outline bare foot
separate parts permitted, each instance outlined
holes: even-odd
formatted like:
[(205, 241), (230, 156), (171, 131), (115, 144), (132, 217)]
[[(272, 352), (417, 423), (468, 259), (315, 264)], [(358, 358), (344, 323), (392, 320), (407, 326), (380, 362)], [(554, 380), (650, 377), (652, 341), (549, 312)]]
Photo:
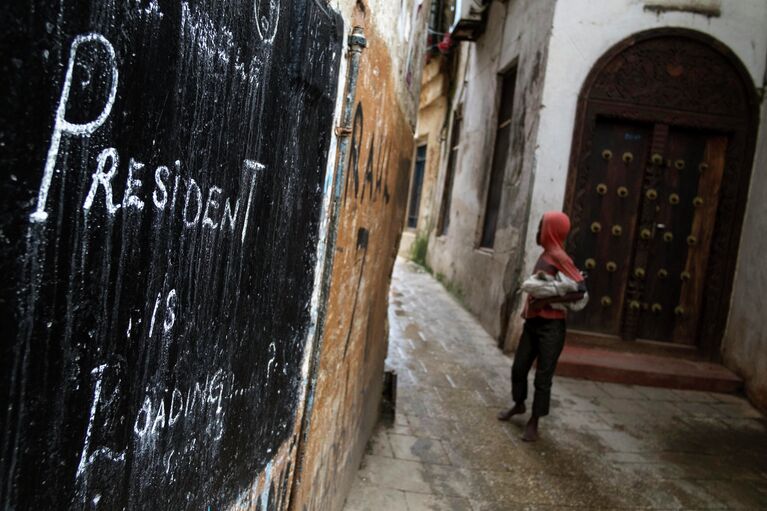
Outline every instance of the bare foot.
[(499, 412), (497, 416), (498, 420), (503, 421), (508, 421), (512, 416), (522, 414), (526, 412), (526, 408), (524, 403), (516, 403), (512, 408)]
[(526, 425), (522, 440), (526, 442), (533, 442), (537, 441), (539, 437), (538, 432), (538, 417), (532, 416)]

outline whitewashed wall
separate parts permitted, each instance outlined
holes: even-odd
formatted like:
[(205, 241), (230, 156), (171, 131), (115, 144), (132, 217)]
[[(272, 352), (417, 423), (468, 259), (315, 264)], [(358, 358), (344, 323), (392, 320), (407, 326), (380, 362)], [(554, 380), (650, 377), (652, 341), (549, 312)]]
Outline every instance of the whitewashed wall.
[[(767, 137), (763, 128), (758, 144), (741, 241), (729, 320), (722, 346), (723, 356), (726, 364), (745, 378), (749, 395), (762, 409), (767, 410), (767, 332), (764, 327), (763, 320), (767, 305), (767, 265), (764, 255), (767, 250), (767, 204), (764, 199), (767, 195)], [(762, 102), (761, 116), (763, 124), (767, 119), (767, 101)]]
[[(491, 4), (485, 33), (474, 43), (463, 43), (452, 110), (463, 104), (463, 119), (456, 164), (448, 233), (443, 236), (433, 232), (430, 239), (428, 260), (434, 271), (444, 275), (461, 296), (464, 303), (493, 337), (503, 336), (514, 294), (516, 277), (523, 251), (527, 219), (527, 208), (536, 142), (547, 44), (554, 11), (555, 0), (516, 0), (503, 3), (496, 0)], [(499, 93), (499, 74), (514, 66), (517, 71), (513, 118), (494, 248), (490, 250), (478, 248), (482, 226), (494, 149)], [(443, 148), (443, 163), (432, 207), (435, 217), (439, 211), (446, 171), (447, 153)]]
[[(530, 220), (536, 222), (545, 211), (559, 209), (563, 206), (578, 96), (584, 81), (596, 61), (613, 46), (635, 33), (661, 27), (677, 27), (700, 31), (717, 39), (729, 47), (741, 60), (750, 74), (756, 87), (764, 87), (767, 50), (767, 0), (721, 0), (721, 17), (711, 17), (685, 12), (669, 12), (661, 13), (645, 10), (645, 0), (614, 0), (598, 2), (591, 0), (563, 0), (557, 2), (547, 64), (537, 150)], [(527, 231), (525, 269), (531, 270), (538, 251), (535, 242), (535, 229)], [(760, 130), (762, 140), (767, 134), (764, 118)], [(676, 1), (675, 5), (694, 4), (698, 2)]]

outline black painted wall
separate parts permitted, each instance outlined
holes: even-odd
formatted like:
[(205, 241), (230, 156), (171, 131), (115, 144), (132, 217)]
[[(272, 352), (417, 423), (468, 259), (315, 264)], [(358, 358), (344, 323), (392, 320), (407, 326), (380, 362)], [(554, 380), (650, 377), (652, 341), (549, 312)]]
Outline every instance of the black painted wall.
[(213, 509), (228, 506), (266, 470), (280, 445), (291, 442), (304, 381), (301, 372), (306, 346), (323, 185), (330, 140), (342, 36), (340, 19), (319, 0), (62, 0), (7, 0), (0, 8), (0, 323), (2, 330), (0, 369), (0, 500), (4, 509)]

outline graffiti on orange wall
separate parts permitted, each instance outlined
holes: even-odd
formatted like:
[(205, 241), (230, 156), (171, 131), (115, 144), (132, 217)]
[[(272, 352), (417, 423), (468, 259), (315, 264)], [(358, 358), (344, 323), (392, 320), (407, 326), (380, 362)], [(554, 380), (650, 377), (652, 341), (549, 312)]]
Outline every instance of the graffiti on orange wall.
[[(344, 188), (344, 202), (350, 198), (364, 203), (366, 198), (371, 201), (382, 198), (387, 205), (391, 198), (388, 186), (388, 174), (391, 152), (391, 141), (385, 135), (374, 132), (369, 134), (365, 134), (364, 113), (363, 104), (359, 102), (355, 110), (351, 140), (349, 161)], [(367, 151), (367, 158), (363, 161), (361, 156), (365, 147)]]
[(405, 115), (398, 106), (389, 54), (382, 40), (373, 33), (368, 33), (369, 47), (363, 55), (349, 147), (341, 191), (341, 207), (332, 280), (321, 354), (319, 377), (314, 397), (317, 404), (313, 410), (306, 442), (302, 479), (311, 483), (297, 485), (293, 501), (297, 509), (334, 509), (340, 507), (353, 477), (369, 432), (377, 416), (376, 412), (387, 345), (386, 323), (389, 281), (404, 218), (413, 146), (413, 132)]

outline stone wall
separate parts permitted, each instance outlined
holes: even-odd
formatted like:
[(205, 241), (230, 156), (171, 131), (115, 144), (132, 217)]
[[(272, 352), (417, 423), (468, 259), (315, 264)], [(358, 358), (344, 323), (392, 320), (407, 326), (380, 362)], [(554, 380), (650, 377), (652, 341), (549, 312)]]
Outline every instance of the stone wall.
[[(767, 308), (767, 266), (764, 255), (767, 250), (767, 240), (764, 235), (767, 230), (767, 206), (763, 200), (767, 195), (767, 137), (763, 136), (759, 140), (756, 154), (753, 174), (741, 241), (729, 320), (723, 343), (722, 351), (725, 363), (745, 379), (749, 396), (755, 404), (763, 410), (767, 411), (767, 333), (761, 323), (762, 315)], [(761, 120), (767, 120), (767, 101), (762, 99)], [(767, 89), (767, 77), (763, 91)]]
[[(382, 390), (383, 369), (388, 347), (388, 295), (391, 276), (405, 216), (412, 163), (415, 115), (419, 93), (420, 75), (408, 84), (408, 74), (422, 70), (428, 3), (404, 2), (399, 13), (393, 9), (394, 2), (379, 0), (356, 5), (350, 2), (341, 6), (343, 15), (365, 29), (368, 45), (362, 54), (357, 95), (353, 110), (354, 119), (340, 194), (341, 206), (336, 249), (324, 332), (319, 351), (319, 369), (312, 397), (313, 404), (300, 457), (300, 479), (294, 489), (293, 510), (332, 510), (341, 509), (377, 419)], [(403, 22), (403, 16), (413, 17)]]
[[(555, 1), (520, 2), (491, 3), (486, 31), (476, 43), (463, 43), (461, 49), (463, 53), (455, 78), (457, 88), (451, 109), (462, 106), (463, 119), (455, 172), (449, 227), (445, 236), (433, 230), (430, 241), (428, 260), (434, 271), (444, 274), (467, 306), (479, 319), (486, 330), (497, 339), (502, 339), (515, 297), (514, 289), (527, 227), (530, 182), (535, 163), (536, 140), (547, 48)], [(513, 123), (494, 250), (480, 249), (479, 244), (488, 189), (499, 98), (499, 74), (513, 66), (517, 68)], [(446, 168), (443, 163), (432, 207), (435, 216), (439, 211)], [(447, 160), (447, 152), (443, 149), (443, 160)], [(444, 143), (451, 138), (449, 132)]]
[[(448, 80), (446, 67), (448, 63), (445, 57), (438, 55), (432, 57), (424, 69), (419, 107), (416, 137), (416, 146), (427, 145), (427, 153), (416, 229), (405, 227), (398, 253), (404, 257), (410, 257), (413, 243), (418, 236), (428, 237), (437, 220), (438, 209), (433, 206), (438, 203), (436, 192), (440, 167), (446, 163), (448, 146), (441, 141), (448, 131), (446, 125), (448, 110)], [(408, 188), (408, 196), (413, 193), (412, 176)]]

